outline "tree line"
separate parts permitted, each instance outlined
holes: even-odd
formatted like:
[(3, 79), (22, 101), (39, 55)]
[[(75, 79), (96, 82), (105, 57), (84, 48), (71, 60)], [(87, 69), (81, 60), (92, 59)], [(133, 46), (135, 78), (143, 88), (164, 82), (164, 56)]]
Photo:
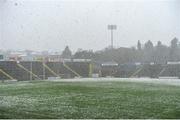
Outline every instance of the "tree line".
[(173, 38), (175, 39), (172, 39), (169, 46), (162, 44), (161, 40), (160, 42), (159, 40), (156, 45), (152, 45), (154, 44), (149, 40), (143, 44), (138, 39), (137, 46), (138, 47), (124, 48), (126, 47), (114, 48), (108, 47), (102, 50), (96, 51), (95, 52), (91, 50), (86, 50), (78, 49), (73, 55), (72, 53), (68, 46), (65, 49), (62, 53), (61, 57), (64, 58), (84, 59), (91, 59), (94, 61), (99, 62), (114, 61), (120, 64), (129, 63), (150, 63), (152, 62), (156, 64), (164, 64), (168, 62), (169, 61), (174, 61), (172, 62), (179, 61), (180, 61), (180, 46), (179, 42), (177, 38)]

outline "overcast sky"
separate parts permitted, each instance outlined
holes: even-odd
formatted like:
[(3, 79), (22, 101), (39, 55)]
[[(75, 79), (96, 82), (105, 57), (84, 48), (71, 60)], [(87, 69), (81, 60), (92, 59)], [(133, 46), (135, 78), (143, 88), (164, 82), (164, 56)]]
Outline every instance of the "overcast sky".
[(143, 43), (149, 39), (155, 43), (160, 40), (165, 44), (169, 44), (171, 39), (175, 37), (180, 38), (180, 0), (0, 0), (0, 49), (14, 49), (23, 50), (27, 49), (34, 50), (51, 50), (62, 51), (66, 45), (69, 45), (72, 50), (75, 51), (79, 48), (97, 50), (102, 49), (110, 45), (110, 33), (107, 29), (107, 24), (115, 24), (118, 26), (116, 31), (114, 33), (114, 43), (116, 47), (130, 47), (135, 45), (139, 39)]

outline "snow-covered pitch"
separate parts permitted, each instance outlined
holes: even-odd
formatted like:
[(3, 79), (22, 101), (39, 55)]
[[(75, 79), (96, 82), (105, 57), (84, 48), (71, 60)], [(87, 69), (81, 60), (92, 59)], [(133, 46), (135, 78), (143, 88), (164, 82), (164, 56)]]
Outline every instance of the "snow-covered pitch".
[(88, 119), (105, 118), (109, 119), (130, 118), (137, 118), (148, 119), (157, 118), (161, 119), (166, 118), (172, 118), (176, 119), (180, 118), (180, 80), (172, 78), (163, 79), (137, 78), (76, 78), (74, 79), (40, 80), (42, 81), (34, 80), (30, 81), (8, 82), (0, 83), (0, 118), (15, 118), (19, 119), (30, 118), (36, 119), (37, 118), (47, 118), (51, 119), (56, 118), (65, 119), (63, 118), (78, 119)]
[(178, 85), (179, 87), (180, 83), (180, 79), (171, 77), (167, 77), (165, 78), (80, 78), (66, 79), (62, 79), (46, 80), (47, 81), (62, 82), (101, 82), (114, 81), (119, 82), (117, 81), (122, 82), (135, 82), (148, 83), (161, 84), (174, 85)]

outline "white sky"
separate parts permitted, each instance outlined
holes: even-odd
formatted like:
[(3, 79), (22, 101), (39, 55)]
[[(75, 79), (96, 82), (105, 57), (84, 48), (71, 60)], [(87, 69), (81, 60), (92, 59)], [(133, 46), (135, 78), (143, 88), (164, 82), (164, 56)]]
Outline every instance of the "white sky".
[(74, 51), (78, 49), (78, 48), (100, 50), (110, 45), (110, 33), (107, 29), (107, 24), (116, 24), (118, 27), (114, 34), (114, 43), (116, 47), (122, 46), (129, 47), (136, 45), (136, 44), (139, 39), (143, 43), (148, 40), (152, 40), (155, 44), (159, 39), (165, 44), (169, 44), (171, 39), (177, 36), (180, 40), (180, 0), (0, 0), (0, 49), (12, 49), (23, 50), (27, 49), (34, 50), (51, 50), (62, 51), (67, 44)]

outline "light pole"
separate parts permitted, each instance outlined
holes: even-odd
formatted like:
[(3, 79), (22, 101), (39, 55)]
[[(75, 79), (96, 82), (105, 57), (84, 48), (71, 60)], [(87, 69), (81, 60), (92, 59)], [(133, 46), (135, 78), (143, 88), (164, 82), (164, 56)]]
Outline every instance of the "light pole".
[(111, 48), (113, 48), (113, 30), (116, 30), (117, 29), (117, 25), (108, 25), (108, 30), (112, 31), (111, 32)]
[(30, 76), (30, 80), (32, 80), (32, 73), (31, 75), (32, 71), (32, 61), (30, 61), (30, 72), (31, 70)]
[(43, 80), (47, 79), (46, 78), (45, 65), (46, 64), (45, 61), (45, 57), (43, 56), (42, 66), (43, 68)]

